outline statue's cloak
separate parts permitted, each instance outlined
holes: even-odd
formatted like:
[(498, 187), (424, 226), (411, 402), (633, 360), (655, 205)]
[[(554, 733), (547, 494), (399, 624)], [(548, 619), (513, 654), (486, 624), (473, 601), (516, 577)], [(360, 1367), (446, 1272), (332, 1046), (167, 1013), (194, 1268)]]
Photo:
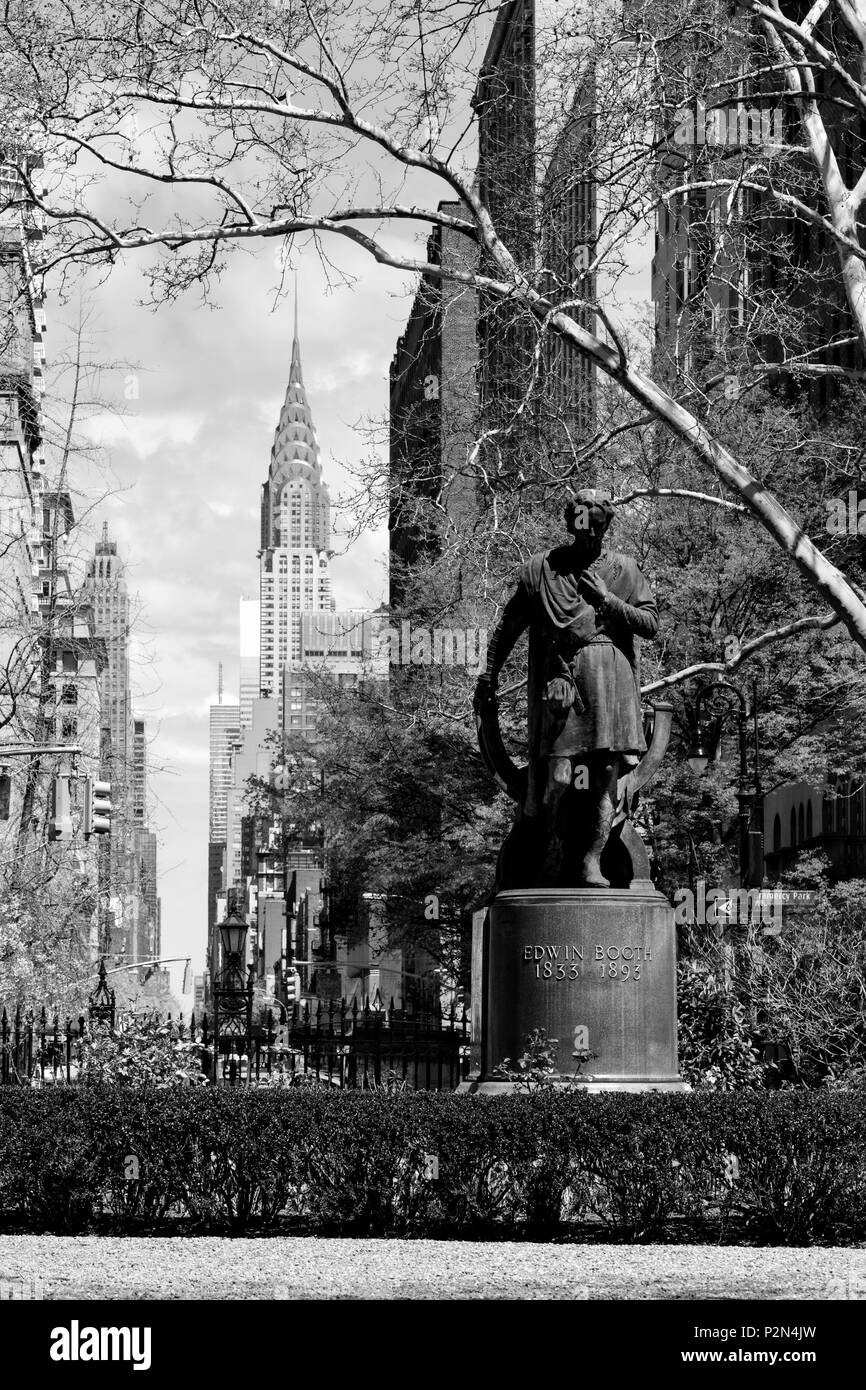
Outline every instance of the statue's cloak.
[[(639, 689), (639, 640), (656, 634), (659, 613), (649, 585), (633, 559), (617, 552), (603, 553), (588, 569), (605, 582), (610, 596), (600, 612), (585, 600), (578, 589), (579, 573), (570, 572), (571, 546), (535, 555), (520, 571), (518, 592), (527, 605), (529, 632), (528, 677), (528, 720), (530, 757), (578, 756), (603, 750), (635, 756), (645, 751)], [(576, 701), (566, 713), (555, 713), (545, 698), (548, 682), (557, 676), (570, 676), (575, 686)]]

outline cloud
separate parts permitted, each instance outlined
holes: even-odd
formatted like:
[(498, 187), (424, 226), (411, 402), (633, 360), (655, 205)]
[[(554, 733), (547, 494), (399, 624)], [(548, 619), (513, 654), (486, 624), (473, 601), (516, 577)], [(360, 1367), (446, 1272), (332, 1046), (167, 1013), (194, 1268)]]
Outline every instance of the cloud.
[(131, 414), (126, 417), (107, 414), (96, 416), (86, 423), (86, 432), (95, 444), (107, 448), (130, 447), (139, 459), (145, 460), (162, 450), (175, 446), (192, 444), (203, 425), (205, 417), (178, 413), (144, 416)]

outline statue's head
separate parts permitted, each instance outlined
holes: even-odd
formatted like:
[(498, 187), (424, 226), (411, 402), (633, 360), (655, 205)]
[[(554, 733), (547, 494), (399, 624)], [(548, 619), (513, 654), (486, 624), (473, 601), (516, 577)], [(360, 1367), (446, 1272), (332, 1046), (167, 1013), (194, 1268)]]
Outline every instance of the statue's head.
[(574, 537), (576, 541), (585, 540), (587, 550), (600, 551), (603, 538), (613, 519), (615, 510), (609, 493), (600, 489), (582, 489), (570, 498), (565, 509), (565, 521), (567, 529)]

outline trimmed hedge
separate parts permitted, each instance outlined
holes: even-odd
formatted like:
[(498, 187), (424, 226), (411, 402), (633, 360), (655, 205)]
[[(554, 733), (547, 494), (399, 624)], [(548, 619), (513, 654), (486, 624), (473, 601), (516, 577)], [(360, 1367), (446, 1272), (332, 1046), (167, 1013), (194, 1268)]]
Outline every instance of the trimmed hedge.
[[(796, 1244), (857, 1241), (866, 1233), (866, 1096), (862, 1093), (769, 1092), (590, 1095), (549, 1090), (493, 1098), (428, 1092), (400, 1093), (93, 1087), (0, 1091), (0, 1220), (20, 1230), (120, 1233), (177, 1229), (235, 1234), (286, 1230), (367, 1234), (650, 1240), (743, 1240)], [(438, 1157), (438, 1180), (425, 1178), (427, 1155)]]

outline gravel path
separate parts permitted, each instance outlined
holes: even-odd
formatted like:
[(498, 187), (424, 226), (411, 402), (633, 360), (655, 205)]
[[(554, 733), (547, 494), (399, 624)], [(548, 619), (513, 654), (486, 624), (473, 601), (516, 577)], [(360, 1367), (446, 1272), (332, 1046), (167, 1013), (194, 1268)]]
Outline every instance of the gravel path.
[(0, 1298), (89, 1299), (499, 1299), (639, 1299), (644, 1300), (731, 1299), (866, 1299), (866, 1251), (841, 1248), (784, 1249), (699, 1246), (554, 1246), (541, 1244), (298, 1238), (239, 1239), (16, 1236), (0, 1236)]

